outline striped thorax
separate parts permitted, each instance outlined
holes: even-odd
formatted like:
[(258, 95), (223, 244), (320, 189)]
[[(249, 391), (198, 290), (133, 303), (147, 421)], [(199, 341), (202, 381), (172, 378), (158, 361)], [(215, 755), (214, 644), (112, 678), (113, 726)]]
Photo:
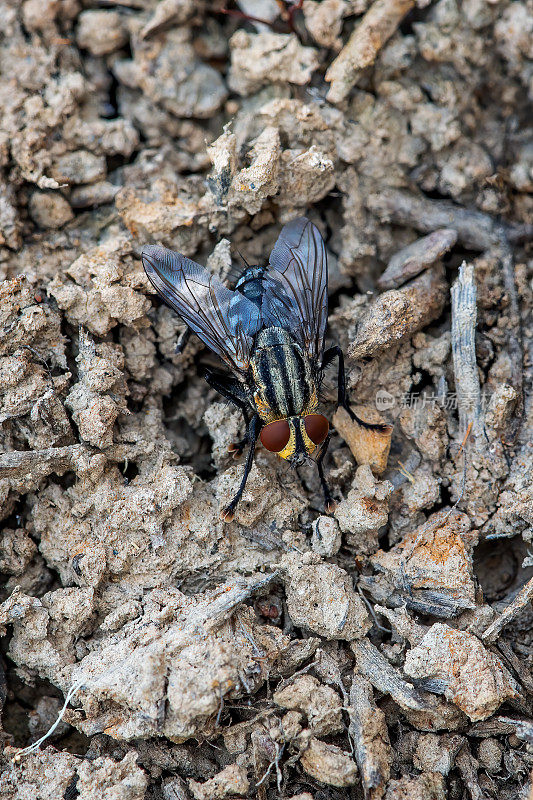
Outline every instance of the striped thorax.
[(286, 330), (276, 327), (263, 329), (257, 336), (250, 364), (254, 389), (253, 402), (256, 411), (266, 425), (277, 420), (286, 420), (290, 431), (287, 443), (278, 453), (280, 457), (289, 460), (302, 458), (313, 453), (317, 446), (311, 440), (307, 434), (304, 422), (305, 415), (316, 413), (318, 405), (318, 395), (315, 375), (308, 358), (299, 345)]
[(255, 407), (262, 420), (266, 423), (279, 419), (314, 413), (318, 405), (316, 382), (309, 360), (288, 331), (272, 326), (261, 331), (257, 336), (250, 364), (255, 389), (254, 398)]

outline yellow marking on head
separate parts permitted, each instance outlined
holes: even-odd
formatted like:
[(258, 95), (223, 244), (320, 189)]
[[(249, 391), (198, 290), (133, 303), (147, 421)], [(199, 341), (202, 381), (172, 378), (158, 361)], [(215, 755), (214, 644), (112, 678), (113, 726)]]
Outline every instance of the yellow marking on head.
[(294, 426), (292, 420), (288, 419), (287, 421), (289, 425), (290, 431), (290, 437), (285, 448), (281, 451), (276, 454), (286, 460), (290, 460), (295, 453), (296, 445), (296, 440)]
[(295, 453), (296, 449), (296, 433), (295, 426), (298, 425), (305, 449), (308, 455), (310, 455), (319, 447), (309, 438), (305, 429), (304, 419), (300, 417), (287, 418), (290, 430), (290, 437), (284, 449), (276, 454), (286, 460), (290, 460)]
[[(310, 439), (306, 431), (305, 426), (304, 417), (298, 418), (300, 425), (300, 430), (306, 451), (310, 455), (314, 453), (319, 446)], [(306, 413), (315, 413), (313, 411)]]

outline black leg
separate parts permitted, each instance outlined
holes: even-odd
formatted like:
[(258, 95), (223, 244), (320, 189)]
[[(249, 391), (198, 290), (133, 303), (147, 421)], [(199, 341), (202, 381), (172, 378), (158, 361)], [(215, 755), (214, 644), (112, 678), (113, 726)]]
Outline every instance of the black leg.
[(207, 383), (221, 395), (232, 403), (242, 411), (245, 417), (246, 425), (249, 419), (247, 401), (241, 385), (237, 380), (223, 375), (218, 375), (206, 369), (204, 376)]
[(327, 513), (333, 513), (336, 507), (336, 503), (332, 496), (325, 478), (323, 468), (323, 460), (329, 447), (330, 439), (330, 434), (329, 434), (324, 442), (321, 450), (316, 462), (317, 463), (318, 473), (322, 490), (324, 495), (325, 509)]
[(367, 422), (361, 419), (353, 412), (348, 403), (346, 395), (346, 384), (343, 353), (339, 346), (335, 345), (327, 350), (323, 356), (322, 371), (338, 357), (338, 394), (337, 407), (342, 406), (347, 412), (352, 420), (357, 422), (362, 427), (369, 429), (383, 432), (389, 430), (390, 426), (386, 424), (374, 423)]
[(176, 346), (175, 350), (175, 354), (180, 354), (182, 353), (190, 338), (191, 334), (191, 329), (188, 327), (186, 327), (182, 334), (179, 337)]
[[(242, 411), (246, 428), (248, 428), (250, 417), (245, 396), (239, 383), (233, 379), (225, 376), (217, 375), (207, 370), (205, 374), (205, 379), (208, 384), (234, 405)], [(227, 450), (232, 453), (234, 458), (240, 457), (248, 440), (247, 433), (240, 442), (232, 443)]]
[(248, 426), (247, 434), (246, 438), (250, 445), (247, 458), (243, 477), (238, 490), (231, 502), (225, 507), (221, 513), (221, 519), (227, 522), (231, 522), (234, 517), (235, 509), (242, 495), (250, 472), (252, 467), (255, 448), (257, 440), (262, 424), (258, 415), (256, 413), (252, 418)]

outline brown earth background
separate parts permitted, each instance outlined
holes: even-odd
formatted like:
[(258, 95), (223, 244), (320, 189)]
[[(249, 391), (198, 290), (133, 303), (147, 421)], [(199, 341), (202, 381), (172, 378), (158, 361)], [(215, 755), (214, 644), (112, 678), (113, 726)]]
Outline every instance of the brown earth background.
[[(531, 260), (533, 157), (531, 133), (533, 5), (521, 0), (324, 0), (244, 2), (4, 0), (0, 4), (0, 596), (2, 741), (0, 800), (216, 800), (241, 798), (311, 800), (513, 800), (530, 798), (533, 761), (531, 551), (533, 517)], [(327, 242), (330, 273), (329, 340), (344, 349), (352, 405), (364, 419), (393, 423), (392, 437), (370, 437), (340, 412), (326, 468), (339, 506), (326, 516), (314, 465), (294, 470), (261, 447), (234, 522), (225, 525), (218, 516), (239, 485), (243, 467), (226, 450), (243, 432), (241, 415), (203, 382), (202, 369), (217, 362), (194, 336), (180, 356), (174, 350), (184, 324), (157, 299), (141, 268), (142, 245), (156, 242), (181, 252), (228, 280), (244, 263), (265, 264), (283, 223), (306, 213)], [(327, 370), (323, 387), (323, 412), (334, 419), (336, 372)], [(68, 709), (48, 740), (36, 752), (21, 752), (53, 725), (70, 690)]]

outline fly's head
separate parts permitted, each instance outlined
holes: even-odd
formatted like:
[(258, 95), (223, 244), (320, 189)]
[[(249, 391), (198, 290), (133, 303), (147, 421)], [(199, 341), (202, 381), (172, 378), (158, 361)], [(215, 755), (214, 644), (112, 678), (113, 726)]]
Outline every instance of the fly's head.
[(329, 424), (326, 418), (320, 414), (308, 414), (304, 416), (295, 416), (277, 420), (269, 423), (262, 428), (260, 435), (261, 442), (266, 449), (277, 454), (282, 458), (288, 461), (294, 466), (298, 466), (309, 456), (313, 455), (325, 440), (329, 431)]

